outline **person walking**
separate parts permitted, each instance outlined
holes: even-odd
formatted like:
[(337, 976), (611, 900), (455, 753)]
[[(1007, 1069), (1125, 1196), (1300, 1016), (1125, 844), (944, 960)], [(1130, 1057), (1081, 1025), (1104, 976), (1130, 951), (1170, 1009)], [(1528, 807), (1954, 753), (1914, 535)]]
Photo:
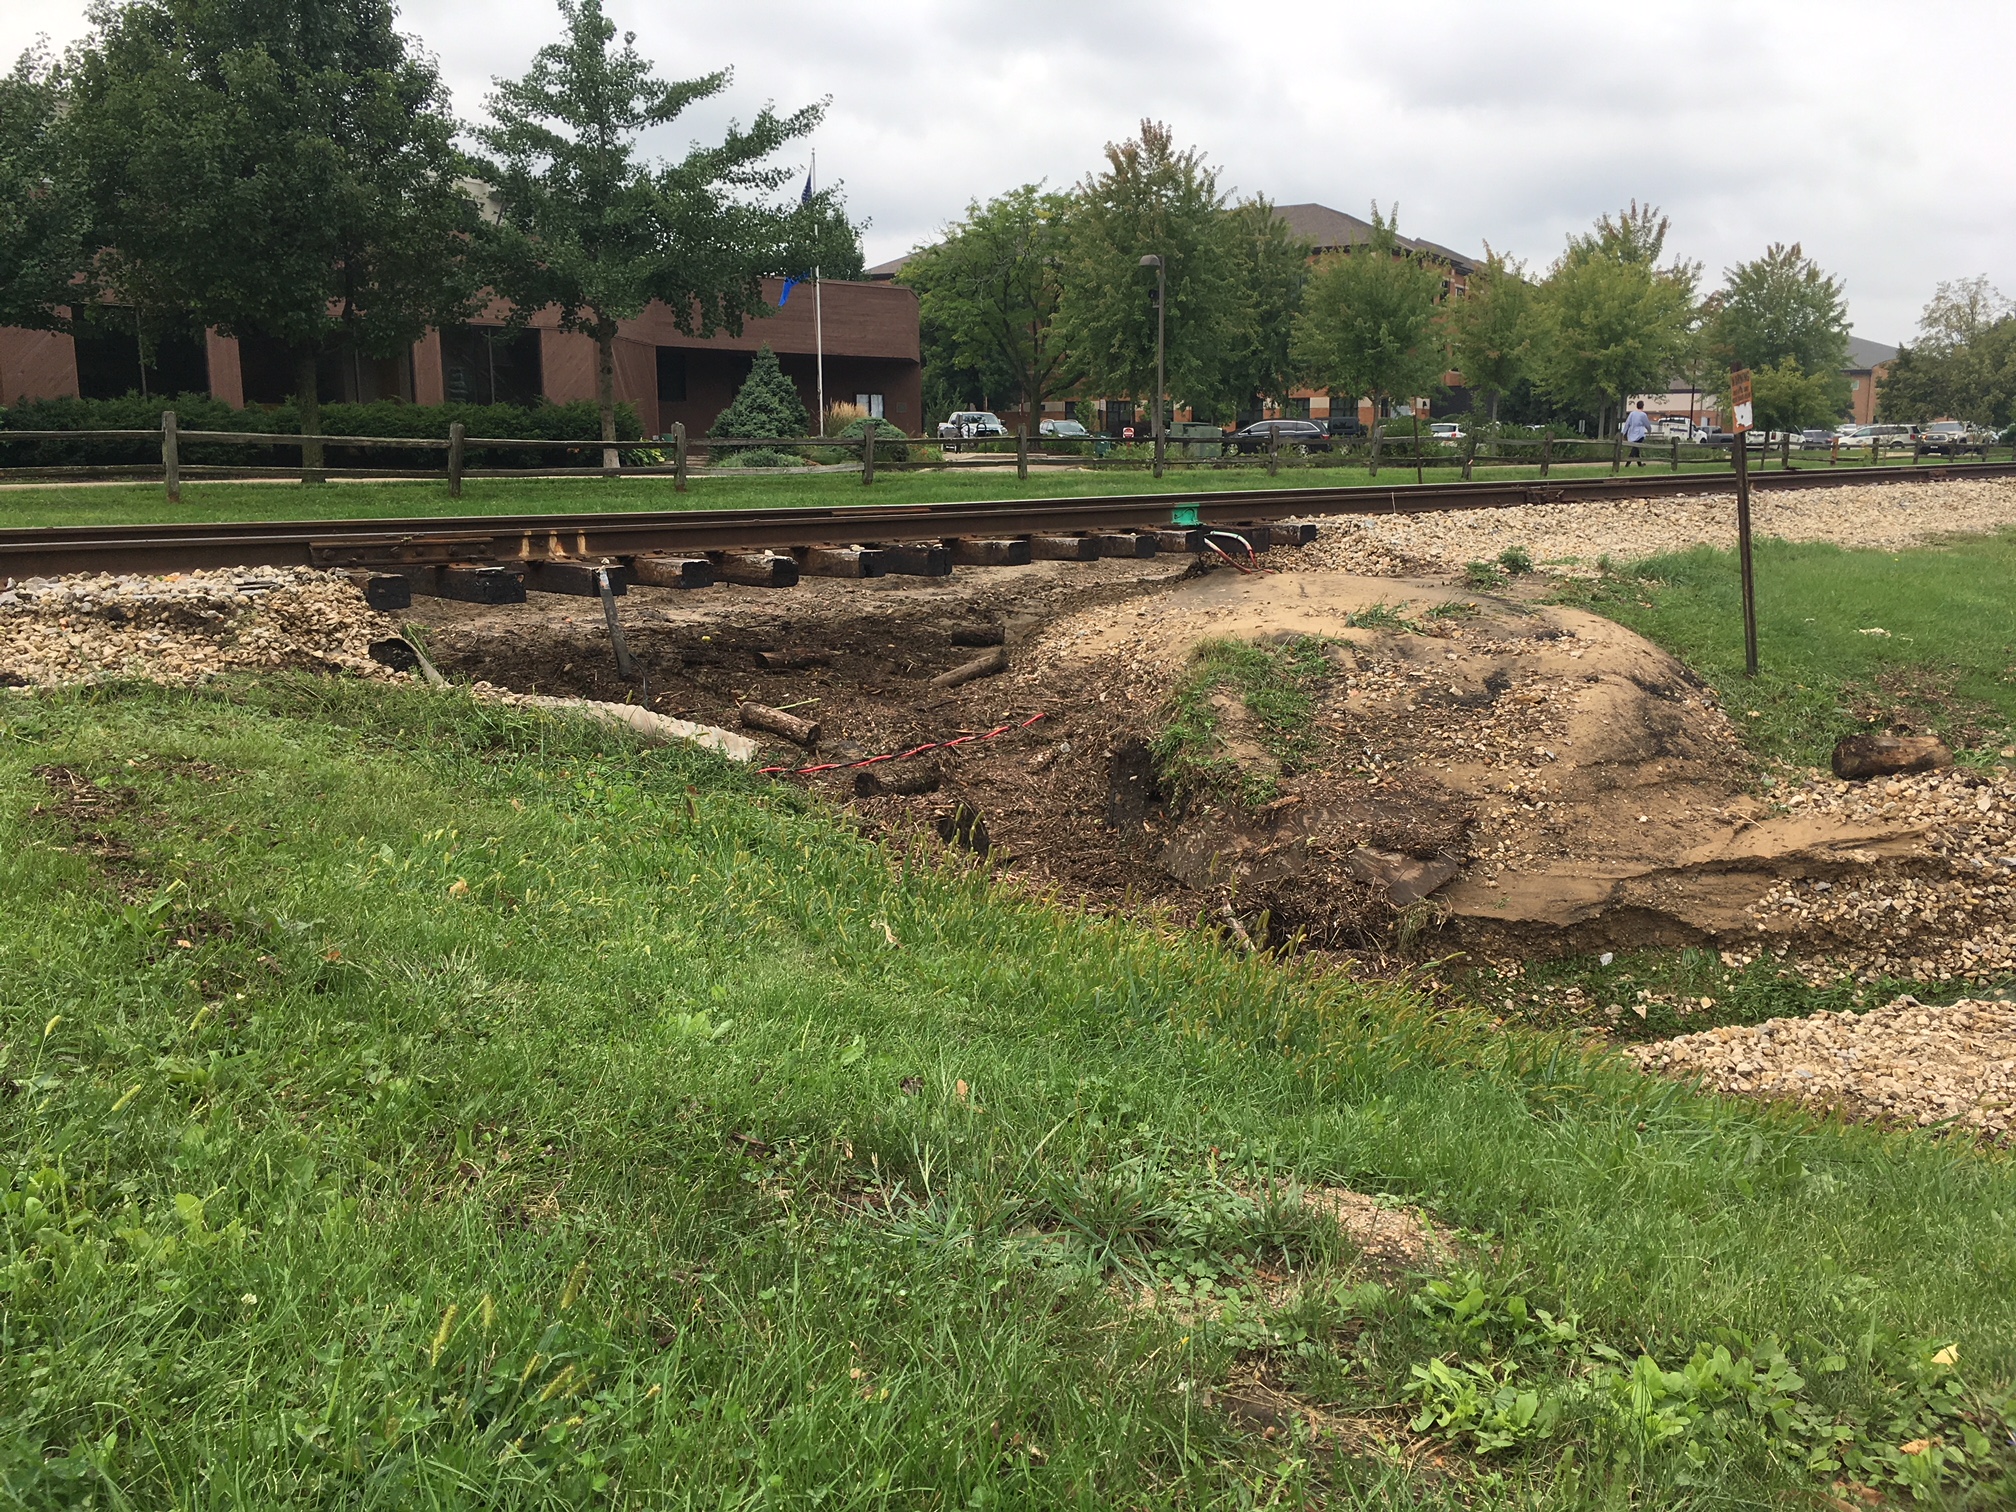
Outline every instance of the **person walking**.
[(1629, 462), (1634, 462), (1642, 468), (1646, 465), (1639, 449), (1651, 431), (1651, 421), (1645, 410), (1644, 403), (1641, 399), (1628, 415), (1625, 423), (1624, 438), (1629, 446)]

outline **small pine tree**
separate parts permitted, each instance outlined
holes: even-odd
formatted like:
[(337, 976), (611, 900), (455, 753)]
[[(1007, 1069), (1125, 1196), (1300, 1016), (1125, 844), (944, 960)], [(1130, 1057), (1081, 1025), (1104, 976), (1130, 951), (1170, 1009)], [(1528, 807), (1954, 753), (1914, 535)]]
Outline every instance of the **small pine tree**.
[(766, 345), (759, 349), (749, 374), (733, 402), (718, 417), (708, 434), (721, 438), (785, 438), (808, 435), (809, 416), (791, 381), (784, 375), (772, 349)]

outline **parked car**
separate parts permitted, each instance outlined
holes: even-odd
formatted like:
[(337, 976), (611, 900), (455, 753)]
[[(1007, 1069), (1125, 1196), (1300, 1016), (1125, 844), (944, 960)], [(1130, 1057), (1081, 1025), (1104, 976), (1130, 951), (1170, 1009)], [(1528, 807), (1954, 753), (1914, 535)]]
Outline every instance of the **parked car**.
[(1835, 432), (1824, 428), (1807, 428), (1800, 433), (1798, 444), (1802, 450), (1832, 450), (1836, 439)]
[(1925, 426), (1920, 433), (1919, 440), (1922, 450), (1927, 453), (1957, 456), (1970, 451), (1984, 451), (1990, 439), (1990, 434), (1969, 423), (1956, 421), (1938, 421)]
[(1458, 444), (1468, 438), (1458, 422), (1439, 421), (1430, 423), (1428, 430), (1429, 440), (1445, 444)]
[(1092, 439), (1092, 433), (1081, 423), (1075, 419), (1045, 419), (1039, 423), (1039, 435), (1043, 437), (1076, 440)]
[(1654, 434), (1664, 440), (1675, 440), (1698, 444), (1708, 435), (1708, 429), (1681, 416), (1667, 416), (1658, 421), (1654, 428)]
[(1305, 451), (1328, 451), (1332, 448), (1325, 426), (1309, 420), (1295, 419), (1274, 419), (1257, 421), (1234, 433), (1230, 439), (1240, 455), (1251, 455), (1269, 448), (1271, 437), (1278, 434), (1281, 449), (1298, 447)]
[(1913, 427), (1900, 424), (1871, 424), (1858, 426), (1850, 433), (1842, 437), (1840, 443), (1843, 449), (1868, 450), (1879, 439), (1887, 450), (1909, 445), (1913, 437)]
[(1008, 436), (1007, 427), (994, 413), (982, 411), (954, 412), (938, 426), (937, 435), (942, 440), (999, 438)]

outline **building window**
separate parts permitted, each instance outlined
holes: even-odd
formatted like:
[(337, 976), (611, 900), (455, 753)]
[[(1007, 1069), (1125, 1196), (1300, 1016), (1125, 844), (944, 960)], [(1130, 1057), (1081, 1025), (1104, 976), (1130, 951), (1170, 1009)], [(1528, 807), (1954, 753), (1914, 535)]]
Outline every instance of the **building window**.
[(657, 398), (660, 403), (685, 403), (688, 396), (687, 361), (685, 349), (659, 346), (656, 350)]
[(88, 399), (112, 399), (133, 395), (166, 397), (181, 394), (207, 394), (210, 388), (206, 338), (201, 331), (171, 330), (154, 333), (144, 331), (137, 310), (126, 306), (94, 306), (79, 323), (73, 337), (80, 397)]
[(854, 403), (870, 417), (879, 419), (884, 417), (884, 395), (879, 393), (856, 393)]
[(1280, 418), (1309, 420), (1311, 407), (1309, 398), (1292, 398), (1284, 398), (1280, 403)]
[(539, 331), (533, 330), (512, 331), (503, 327), (464, 325), (440, 329), (445, 398), (449, 403), (535, 405), (544, 394)]

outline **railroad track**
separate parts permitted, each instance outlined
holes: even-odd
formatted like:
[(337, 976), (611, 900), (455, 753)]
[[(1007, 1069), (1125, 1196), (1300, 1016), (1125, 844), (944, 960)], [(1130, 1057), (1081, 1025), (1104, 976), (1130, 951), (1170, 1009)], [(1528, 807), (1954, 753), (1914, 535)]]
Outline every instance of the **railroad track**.
[[(1257, 548), (1301, 544), (1313, 531), (1278, 527), (1290, 518), (1428, 513), (1583, 500), (1728, 492), (1730, 475), (1649, 475), (1632, 477), (1190, 492), (1001, 502), (816, 508), (17, 528), (0, 531), (0, 580), (79, 573), (154, 574), (202, 569), (315, 566), (383, 579), (380, 596), (412, 592), (508, 603), (531, 591), (597, 593), (599, 571), (609, 568), (617, 592), (627, 580), (671, 587), (701, 587), (720, 580), (784, 587), (807, 575), (873, 577), (892, 572), (943, 575), (958, 566), (1010, 566), (1042, 559), (1074, 560), (1207, 550), (1211, 531), (1234, 531)], [(1751, 475), (1752, 489), (1767, 491), (1858, 483), (2016, 476), (2015, 463), (1858, 468), (1848, 475), (1818, 468)]]

